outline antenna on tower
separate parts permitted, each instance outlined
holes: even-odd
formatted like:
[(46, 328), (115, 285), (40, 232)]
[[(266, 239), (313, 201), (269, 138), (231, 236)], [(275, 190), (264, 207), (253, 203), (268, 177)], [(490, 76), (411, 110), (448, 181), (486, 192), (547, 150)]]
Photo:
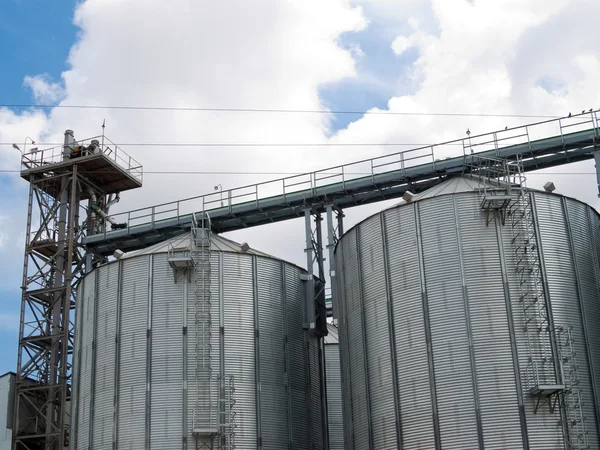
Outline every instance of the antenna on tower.
[(101, 148), (104, 149), (104, 144), (105, 128), (105, 119), (103, 119), (102, 130), (102, 143)]

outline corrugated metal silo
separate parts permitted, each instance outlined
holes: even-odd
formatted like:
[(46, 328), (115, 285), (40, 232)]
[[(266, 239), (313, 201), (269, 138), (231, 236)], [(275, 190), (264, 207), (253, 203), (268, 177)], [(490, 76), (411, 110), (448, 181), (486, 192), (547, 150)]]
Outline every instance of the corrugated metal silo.
[(482, 207), (482, 181), (461, 177), (448, 180), (407, 202), (372, 216), (345, 233), (336, 247), (341, 297), (339, 318), (346, 449), (520, 449), (599, 448), (598, 432), (600, 371), (600, 218), (594, 209), (576, 200), (542, 191), (527, 191), (507, 204), (523, 203), (524, 207), (511, 206), (488, 214)]
[(306, 272), (295, 266), (215, 235), (206, 249), (204, 260), (198, 239), (186, 234), (96, 268), (82, 279), (78, 292), (74, 362), (74, 420), (71, 448), (76, 449), (238, 449), (321, 449), (325, 447), (321, 377), (322, 363), (317, 335), (304, 331), (305, 311), (305, 283), (300, 279)]
[(324, 340), (326, 368), (327, 403), (328, 413), (329, 450), (344, 450), (343, 414), (342, 399), (342, 387), (339, 348), (338, 329), (336, 325), (332, 324), (328, 324), (328, 334)]

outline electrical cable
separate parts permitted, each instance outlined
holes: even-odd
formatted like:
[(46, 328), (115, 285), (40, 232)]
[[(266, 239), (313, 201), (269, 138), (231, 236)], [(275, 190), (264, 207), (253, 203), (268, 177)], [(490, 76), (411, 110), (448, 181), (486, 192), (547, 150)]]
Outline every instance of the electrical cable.
[[(252, 175), (287, 175), (291, 176), (298, 175), (307, 175), (316, 171), (296, 172), (258, 172), (242, 171), (238, 172), (232, 171), (144, 171), (143, 175), (151, 174), (168, 175)], [(596, 172), (561, 172), (539, 173), (528, 172), (528, 175), (596, 175)], [(371, 175), (371, 172), (344, 172), (344, 175)], [(10, 169), (0, 169), (0, 173), (20, 173), (20, 170)], [(341, 175), (341, 173), (329, 172), (319, 172), (319, 174), (326, 175)], [(113, 172), (94, 171), (95, 174), (107, 173), (111, 173)]]
[[(115, 143), (119, 147), (133, 146), (158, 147), (337, 147), (335, 146), (344, 147), (387, 146), (404, 146), (425, 147), (434, 146), (438, 147), (443, 146), (461, 146), (461, 143), (435, 144), (411, 143), (329, 143), (326, 142), (322, 143), (229, 143)], [(35, 145), (27, 144), (32, 147), (44, 145), (45, 146), (63, 146), (65, 143), (60, 143), (36, 142)], [(0, 146), (12, 146), (14, 143), (1, 142)]]
[(0, 107), (11, 108), (17, 108), (52, 109), (56, 108), (75, 109), (129, 110), (168, 111), (223, 112), (260, 113), (275, 113), (296, 114), (300, 113), (315, 114), (338, 114), (361, 115), (386, 115), (409, 116), (443, 116), (474, 117), (493, 117), (516, 118), (559, 118), (562, 116), (517, 114), (496, 114), (474, 113), (437, 113), (415, 112), (375, 111), (370, 110), (364, 111), (340, 110), (312, 110), (290, 109), (272, 109), (250, 108), (216, 108), (153, 106), (93, 105), (68, 105), (56, 104), (52, 105), (30, 104), (0, 104)]

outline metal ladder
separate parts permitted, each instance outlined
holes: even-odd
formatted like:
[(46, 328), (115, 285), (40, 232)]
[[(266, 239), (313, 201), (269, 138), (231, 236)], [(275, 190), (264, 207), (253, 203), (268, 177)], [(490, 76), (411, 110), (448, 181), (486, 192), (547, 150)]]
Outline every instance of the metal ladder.
[[(532, 198), (526, 187), (526, 179), (520, 157), (513, 161), (480, 157), (472, 154), (471, 173), (479, 177), (479, 194), (482, 199), (481, 207), (486, 210), (486, 224), (499, 215), (503, 225), (508, 214), (512, 233), (512, 243), (515, 254), (515, 266), (519, 288), (519, 301), (522, 309), (528, 361), (525, 376), (525, 382), (530, 394), (534, 397), (534, 413), (538, 411), (542, 400), (550, 405), (551, 413), (557, 404), (561, 410), (561, 421), (566, 448), (570, 450), (589, 449), (579, 386), (580, 382), (573, 343), (572, 327), (551, 327), (544, 289), (542, 268), (539, 253)], [(554, 338), (557, 344), (558, 362), (554, 360), (551, 343)], [(562, 376), (562, 380), (557, 380), (557, 370)]]
[(221, 440), (221, 450), (233, 450), (236, 448), (235, 441), (235, 430), (237, 426), (236, 421), (236, 413), (234, 407), (236, 402), (234, 397), (235, 391), (234, 376), (230, 375), (228, 376), (220, 377), (221, 392), (219, 400), (220, 406), (220, 417), (219, 424)]
[(512, 233), (512, 241), (516, 264), (515, 271), (517, 275), (519, 290), (519, 302), (522, 308), (528, 356), (528, 364), (526, 368), (527, 382), (528, 387), (534, 390), (541, 386), (559, 386), (559, 380), (556, 380), (556, 370), (551, 345), (551, 331), (543, 284), (542, 269), (538, 249), (538, 243), (533, 214), (533, 207), (530, 194), (525, 186), (525, 178), (520, 170), (517, 174), (518, 184), (514, 202), (511, 204), (509, 214)]
[(217, 403), (213, 399), (212, 348), (212, 328), (211, 277), (210, 251), (211, 245), (211, 228), (210, 219), (207, 213), (203, 213), (199, 224), (193, 218), (192, 234), (193, 242), (191, 252), (196, 277), (195, 278), (194, 322), (195, 328), (195, 381), (196, 395), (193, 412), (193, 423), (192, 432), (196, 439), (196, 449), (212, 449), (215, 435), (219, 432), (217, 420)]
[(581, 393), (579, 387), (580, 382), (572, 332), (572, 327), (567, 328), (558, 330), (560, 355), (562, 364), (565, 387), (562, 400), (564, 404), (564, 413), (563, 426), (566, 432), (566, 443), (568, 449), (589, 449), (585, 419), (583, 412)]

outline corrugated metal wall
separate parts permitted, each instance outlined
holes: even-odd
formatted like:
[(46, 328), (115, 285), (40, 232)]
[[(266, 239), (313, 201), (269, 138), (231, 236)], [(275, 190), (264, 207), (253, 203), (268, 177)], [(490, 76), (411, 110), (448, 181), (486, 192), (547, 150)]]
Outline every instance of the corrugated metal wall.
[[(344, 234), (335, 252), (340, 269), (340, 340), (346, 449), (515, 448), (547, 449), (564, 447), (559, 413), (543, 406), (536, 415), (524, 374), (528, 361), (527, 344), (510, 224), (493, 221), (487, 226), (477, 192), (440, 196), (390, 209), (368, 219)], [(543, 269), (556, 327), (572, 326), (590, 448), (598, 448), (597, 405), (597, 371), (600, 367), (600, 237), (598, 216), (591, 208), (576, 201), (551, 194), (535, 193)]]
[[(195, 367), (195, 274), (189, 281), (182, 275), (175, 281), (165, 253), (158, 253), (128, 258), (102, 266), (86, 276), (80, 286), (77, 314), (74, 395), (78, 400), (75, 408), (73, 449), (153, 449), (196, 448), (192, 431), (194, 409), (196, 404)], [(305, 320), (305, 294), (300, 269), (284, 262), (255, 255), (214, 252), (211, 258), (211, 364), (213, 371), (212, 399), (216, 406), (221, 371), (235, 379), (236, 449), (323, 449), (325, 436), (321, 405), (319, 343), (316, 337), (304, 331), (302, 325)], [(205, 407), (208, 403), (208, 386), (200, 385)], [(219, 449), (219, 441), (215, 439), (213, 448)]]
[(344, 450), (343, 416), (342, 395), (341, 370), (339, 352), (339, 343), (325, 343), (325, 349), (326, 371), (327, 393), (328, 419), (329, 441), (329, 450)]

